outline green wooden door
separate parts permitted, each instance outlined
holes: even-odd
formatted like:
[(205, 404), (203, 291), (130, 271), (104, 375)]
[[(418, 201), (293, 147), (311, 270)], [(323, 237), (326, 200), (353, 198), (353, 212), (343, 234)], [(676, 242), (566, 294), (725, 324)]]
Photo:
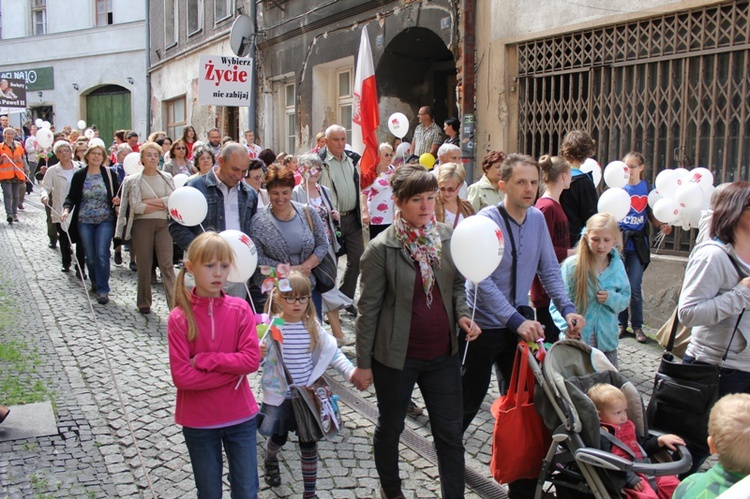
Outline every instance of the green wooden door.
[[(120, 86), (110, 85), (96, 90), (86, 97), (86, 120), (88, 127), (96, 125), (99, 130), (99, 135), (108, 147), (111, 145), (115, 131), (120, 129), (131, 130), (131, 96), (128, 90)], [(145, 140), (140, 137), (140, 141)]]

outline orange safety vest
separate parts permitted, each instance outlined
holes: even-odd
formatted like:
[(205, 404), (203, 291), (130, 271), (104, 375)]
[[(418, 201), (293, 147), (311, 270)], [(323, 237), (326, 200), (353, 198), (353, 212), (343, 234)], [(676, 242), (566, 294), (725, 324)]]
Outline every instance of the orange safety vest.
[(19, 143), (14, 143), (15, 147), (13, 150), (4, 142), (0, 142), (0, 181), (5, 180), (11, 180), (15, 177), (21, 181), (25, 180), (23, 156), (24, 154), (24, 150)]

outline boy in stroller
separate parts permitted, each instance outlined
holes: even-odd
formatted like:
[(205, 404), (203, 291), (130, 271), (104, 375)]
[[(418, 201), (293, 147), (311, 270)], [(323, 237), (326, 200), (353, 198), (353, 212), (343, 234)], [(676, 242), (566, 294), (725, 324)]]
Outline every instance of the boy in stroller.
[[(603, 431), (601, 433), (601, 448), (626, 459), (643, 460), (645, 454), (653, 454), (665, 447), (673, 451), (677, 450), (676, 445), (685, 445), (684, 440), (677, 435), (669, 434), (639, 438), (636, 432), (635, 424), (628, 419), (628, 405), (626, 397), (621, 390), (610, 384), (604, 383), (598, 383), (590, 388), (587, 395), (594, 402)], [(624, 491), (627, 498), (637, 498), (670, 499), (679, 482), (676, 476), (672, 475), (655, 477), (653, 485), (645, 475), (628, 471)]]
[(683, 445), (677, 445), (670, 462), (651, 462), (617, 454), (602, 448), (600, 422), (594, 402), (585, 394), (596, 384), (606, 383), (619, 389), (626, 397), (628, 418), (635, 424), (635, 431), (639, 438), (647, 438), (649, 434), (643, 403), (637, 389), (615, 369), (602, 352), (578, 340), (563, 340), (556, 343), (548, 350), (541, 366), (532, 358), (529, 362), (540, 389), (535, 390), (535, 406), (552, 435), (552, 443), (545, 457), (537, 483), (535, 499), (540, 499), (545, 492), (545, 484), (554, 485), (556, 498), (574, 499), (593, 497), (597, 499), (626, 497), (628, 472), (651, 477), (675, 475), (689, 470), (692, 462), (690, 454)]

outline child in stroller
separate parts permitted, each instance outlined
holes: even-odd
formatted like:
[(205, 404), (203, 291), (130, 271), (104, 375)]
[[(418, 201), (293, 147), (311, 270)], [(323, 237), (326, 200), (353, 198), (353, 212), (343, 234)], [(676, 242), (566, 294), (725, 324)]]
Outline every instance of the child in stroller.
[(539, 387), (535, 392), (535, 406), (552, 435), (552, 443), (545, 457), (539, 477), (535, 497), (539, 499), (543, 496), (545, 483), (554, 485), (556, 497), (564, 498), (594, 497), (598, 499), (626, 497), (627, 472), (641, 473), (647, 477), (676, 475), (689, 469), (693, 460), (684, 446), (678, 444), (670, 462), (653, 463), (619, 455), (602, 449), (599, 417), (594, 402), (585, 395), (593, 385), (607, 383), (619, 389), (627, 400), (628, 416), (635, 426), (636, 433), (641, 439), (649, 436), (643, 403), (635, 386), (618, 373), (602, 352), (578, 340), (563, 340), (556, 343), (548, 350), (541, 366), (532, 358), (530, 363)]
[[(644, 438), (638, 438), (634, 423), (628, 419), (628, 404), (624, 393), (613, 385), (605, 383), (598, 383), (589, 389), (587, 395), (594, 403), (603, 430), (601, 434), (601, 448), (627, 459), (642, 460), (645, 453), (654, 454), (665, 447), (673, 451), (677, 450), (676, 445), (686, 445), (683, 439), (676, 435), (668, 434), (658, 436), (654, 435)], [(626, 475), (625, 492), (626, 497), (634, 499), (639, 498), (670, 499), (679, 482), (676, 476), (656, 476), (652, 483), (644, 474), (627, 471)]]

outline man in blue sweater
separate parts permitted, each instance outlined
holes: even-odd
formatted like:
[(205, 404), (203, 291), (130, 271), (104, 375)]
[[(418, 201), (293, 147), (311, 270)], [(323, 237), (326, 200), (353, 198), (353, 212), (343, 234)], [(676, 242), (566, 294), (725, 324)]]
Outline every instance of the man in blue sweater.
[[(533, 310), (528, 305), (528, 296), (535, 273), (539, 276), (546, 291), (565, 318), (571, 333), (580, 333), (586, 320), (576, 312), (575, 306), (566, 295), (557, 260), (543, 214), (533, 206), (538, 192), (540, 168), (531, 157), (519, 154), (509, 154), (502, 164), (499, 185), (506, 197), (500, 205), (484, 207), (478, 214), (494, 221), (503, 232), (505, 246), (502, 261), (495, 271), (477, 286), (467, 280), (467, 303), (471, 308), (476, 300), (475, 321), (484, 333), (469, 345), (463, 379), (464, 431), (468, 428), (485, 398), (494, 366), (506, 381), (511, 379), (514, 357), (519, 341), (534, 341), (545, 338), (543, 326), (533, 318)], [(520, 480), (510, 484), (510, 497), (532, 497), (535, 481)], [(461, 333), (461, 352), (466, 347), (465, 335)]]

